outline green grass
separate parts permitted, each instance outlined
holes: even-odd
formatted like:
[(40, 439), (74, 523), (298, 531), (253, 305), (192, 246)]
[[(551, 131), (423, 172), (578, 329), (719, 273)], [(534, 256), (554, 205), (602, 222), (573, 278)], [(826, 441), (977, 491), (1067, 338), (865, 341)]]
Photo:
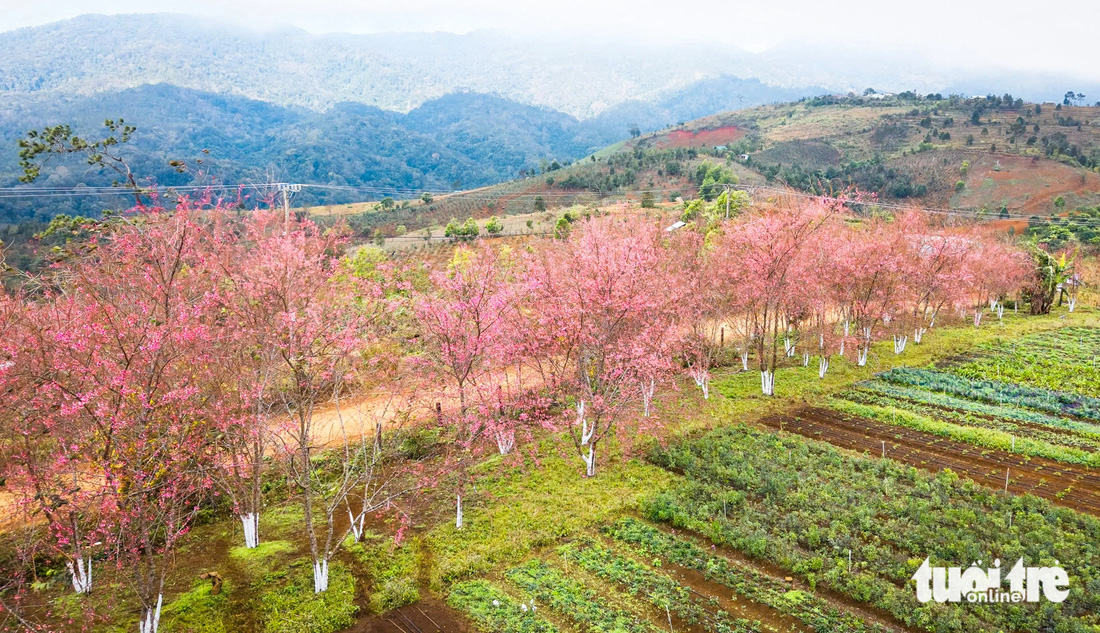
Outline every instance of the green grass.
[(308, 557), (294, 562), (284, 570), (268, 574), (257, 582), (260, 592), (257, 611), (262, 622), (264, 633), (330, 633), (353, 625), (357, 608), (354, 602), (356, 587), (355, 578), (344, 564), (336, 561), (330, 562), (329, 587), (325, 592), (314, 594), (312, 568)]
[(161, 629), (162, 633), (225, 633), (230, 630), (226, 625), (229, 606), (229, 597), (232, 587), (228, 581), (223, 583), (220, 593), (216, 595), (211, 594), (212, 587), (210, 581), (200, 581), (189, 591), (181, 595), (163, 608)]
[(263, 541), (255, 548), (250, 549), (243, 546), (233, 547), (229, 552), (229, 560), (237, 565), (242, 571), (251, 576), (256, 576), (270, 569), (274, 561), (287, 555), (294, 553), (297, 549), (295, 545), (287, 541), (276, 540), (274, 541)]
[(430, 531), (426, 540), (434, 553), (433, 589), (443, 584), (486, 574), (498, 564), (524, 559), (535, 547), (557, 544), (561, 539), (596, 528), (627, 512), (636, 510), (641, 499), (654, 490), (663, 489), (673, 478), (668, 472), (636, 459), (623, 460), (605, 450), (596, 478), (585, 478), (579, 458), (551, 453), (540, 458), (541, 469), (530, 465), (524, 470), (504, 469), (494, 462), (487, 464), (477, 483), (478, 490), (492, 498), (491, 503), (471, 504), (464, 508), (464, 529), (458, 530), (449, 522), (438, 525)]
[(408, 539), (400, 545), (394, 545), (393, 540), (379, 535), (366, 534), (362, 542), (353, 542), (350, 537), (346, 544), (347, 551), (362, 564), (372, 583), (369, 599), (371, 613), (380, 613), (418, 601), (421, 598), (417, 579), (423, 554), (421, 540), (416, 537)]

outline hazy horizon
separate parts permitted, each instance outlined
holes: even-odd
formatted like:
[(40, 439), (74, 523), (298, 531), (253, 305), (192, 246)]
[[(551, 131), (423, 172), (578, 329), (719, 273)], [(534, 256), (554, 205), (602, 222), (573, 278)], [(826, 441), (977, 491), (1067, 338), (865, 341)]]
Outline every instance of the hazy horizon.
[(688, 43), (719, 48), (735, 47), (754, 53), (795, 56), (806, 47), (850, 56), (867, 50), (893, 53), (886, 63), (903, 63), (946, 70), (990, 70), (1057, 73), (1100, 81), (1100, 69), (1093, 62), (1091, 25), (1100, 21), (1100, 5), (1086, 0), (1053, 0), (1038, 10), (1021, 2), (962, 3), (930, 0), (917, 9), (893, 7), (863, 0), (821, 3), (804, 0), (789, 0), (781, 5), (705, 0), (690, 5), (680, 24), (668, 18), (673, 8), (655, 1), (595, 3), (567, 0), (551, 5), (518, 5), (497, 0), (460, 0), (445, 3), (434, 0), (413, 0), (400, 4), (335, 0), (322, 7), (300, 0), (194, 0), (103, 0), (90, 9), (87, 2), (68, 0), (36, 4), (0, 0), (0, 32), (47, 24), (87, 14), (178, 13), (259, 30), (293, 27), (312, 33), (374, 34), (416, 32), (470, 33), (481, 30), (495, 30), (535, 40), (566, 38), (594, 43), (633, 43), (643, 47), (681, 46)]

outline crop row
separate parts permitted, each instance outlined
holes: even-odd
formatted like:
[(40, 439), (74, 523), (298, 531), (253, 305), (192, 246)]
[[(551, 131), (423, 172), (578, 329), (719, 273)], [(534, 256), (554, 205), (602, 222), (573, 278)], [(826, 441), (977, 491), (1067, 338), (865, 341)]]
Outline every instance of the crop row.
[(932, 370), (908, 368), (896, 368), (879, 375), (880, 379), (892, 383), (912, 386), (1001, 405), (1006, 403), (1052, 413), (1073, 415), (1083, 418), (1100, 421), (1100, 399), (1041, 388), (989, 380), (976, 379)]
[(999, 380), (1059, 391), (1066, 391), (1087, 396), (1100, 396), (1100, 369), (1096, 360), (1100, 351), (1100, 331), (1092, 328), (1066, 328), (1061, 330), (1036, 334), (1013, 341), (984, 346), (980, 354), (971, 361), (954, 366), (950, 371), (969, 378)]
[(759, 622), (733, 617), (723, 611), (711, 612), (693, 598), (692, 592), (668, 575), (655, 571), (649, 566), (624, 556), (589, 539), (566, 543), (557, 552), (570, 563), (574, 562), (601, 578), (620, 584), (632, 595), (640, 595), (660, 610), (668, 610), (688, 624), (702, 624), (705, 630), (717, 633), (746, 633), (761, 631)]
[(894, 403), (872, 404), (854, 401), (858, 396), (852, 395), (852, 399), (830, 398), (829, 407), (840, 412), (943, 437), (981, 447), (990, 448), (1092, 467), (1100, 467), (1100, 453), (1026, 437), (1015, 438), (1004, 431), (944, 421), (905, 409)]
[(635, 633), (657, 633), (661, 632), (653, 624), (626, 611), (612, 606), (609, 602), (577, 580), (569, 577), (560, 570), (540, 560), (534, 560), (506, 572), (507, 578), (518, 587), (537, 599), (538, 603), (546, 605), (558, 612), (567, 615), (587, 630), (595, 632)]
[(538, 616), (536, 611), (524, 609), (503, 591), (484, 580), (475, 580), (454, 584), (446, 600), (450, 606), (462, 612), (477, 624), (479, 630), (485, 633), (558, 633), (557, 627)]
[(899, 401), (906, 401), (927, 405), (946, 411), (953, 411), (973, 414), (977, 416), (1021, 423), (1025, 425), (1050, 427), (1057, 430), (1064, 430), (1089, 441), (1100, 442), (1100, 425), (1074, 419), (1050, 415), (1029, 409), (1007, 405), (999, 405), (976, 401), (948, 394), (874, 380), (857, 384), (860, 393), (870, 392)]
[(606, 528), (605, 533), (617, 540), (633, 547), (642, 554), (660, 556), (674, 564), (702, 572), (708, 580), (717, 582), (731, 589), (736, 593), (801, 621), (814, 630), (823, 633), (836, 631), (857, 633), (882, 630), (881, 625), (865, 623), (857, 617), (840, 611), (836, 607), (812, 594), (793, 589), (785, 582), (759, 572), (747, 566), (736, 564), (723, 557), (711, 554), (692, 542), (673, 536), (635, 519), (625, 518)]
[[(1100, 585), (1100, 521), (1030, 496), (1005, 496), (960, 479), (948, 470), (934, 475), (888, 460), (848, 456), (827, 445), (738, 426), (714, 430), (703, 437), (653, 452), (651, 461), (687, 476), (680, 484), (649, 499), (642, 507), (647, 518), (692, 530), (719, 544), (800, 574), (811, 587), (821, 584), (886, 612), (908, 627), (940, 632), (1000, 629), (1086, 631), (1100, 625), (1100, 598), (1094, 588)], [(1024, 558), (1030, 564), (1050, 564), (1059, 559), (1073, 579), (1069, 597), (1055, 613), (1044, 613), (1030, 604), (1011, 607), (983, 604), (945, 605), (918, 603), (908, 579), (927, 556), (937, 565), (964, 566), (979, 560)]]

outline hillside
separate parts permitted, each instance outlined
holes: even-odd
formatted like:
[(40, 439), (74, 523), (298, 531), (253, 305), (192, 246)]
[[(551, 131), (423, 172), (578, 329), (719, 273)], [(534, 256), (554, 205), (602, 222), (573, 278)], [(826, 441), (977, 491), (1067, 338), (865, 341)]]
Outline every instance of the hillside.
[(705, 133), (689, 145), (712, 148), (717, 137), (707, 138), (716, 130), (740, 130), (723, 138), (738, 145), (727, 153), (749, 155), (744, 165), (761, 174), (767, 181), (814, 192), (853, 185), (889, 201), (911, 201), (924, 206), (950, 207), (999, 212), (1046, 215), (1055, 212), (1054, 200), (1061, 197), (1058, 209), (1090, 206), (1100, 202), (1100, 176), (1095, 171), (1100, 162), (1100, 108), (1049, 103), (1034, 104), (1003, 97), (969, 98), (928, 98), (905, 94), (887, 97), (817, 98), (786, 104), (759, 107), (705, 117), (676, 128), (644, 136), (631, 144), (636, 146), (661, 145)]

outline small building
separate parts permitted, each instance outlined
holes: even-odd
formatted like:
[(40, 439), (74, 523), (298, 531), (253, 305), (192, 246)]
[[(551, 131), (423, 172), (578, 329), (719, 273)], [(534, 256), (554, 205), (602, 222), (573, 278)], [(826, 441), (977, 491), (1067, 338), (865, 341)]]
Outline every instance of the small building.
[(672, 232), (685, 226), (687, 224), (682, 221), (678, 221), (665, 228), (665, 232)]

